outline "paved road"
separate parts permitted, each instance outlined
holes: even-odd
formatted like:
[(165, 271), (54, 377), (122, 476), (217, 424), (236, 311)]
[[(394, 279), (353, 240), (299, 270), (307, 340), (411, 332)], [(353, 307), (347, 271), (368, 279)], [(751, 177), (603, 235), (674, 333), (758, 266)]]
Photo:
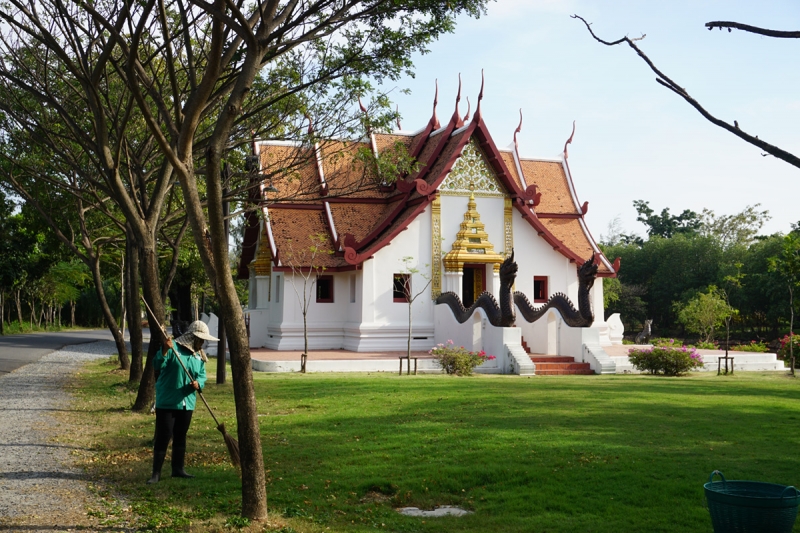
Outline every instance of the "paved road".
[(93, 330), (62, 332), (24, 334), (0, 336), (0, 375), (8, 373), (29, 363), (35, 362), (48, 353), (68, 345), (82, 344), (99, 340), (113, 340), (110, 331), (106, 330)]

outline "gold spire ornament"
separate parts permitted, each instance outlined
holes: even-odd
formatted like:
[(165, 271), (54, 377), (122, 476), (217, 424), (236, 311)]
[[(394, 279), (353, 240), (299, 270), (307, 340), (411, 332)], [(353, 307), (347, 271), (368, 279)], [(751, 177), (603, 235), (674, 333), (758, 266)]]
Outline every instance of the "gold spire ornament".
[(494, 246), (488, 239), (488, 235), (485, 230), (485, 225), (481, 222), (475, 201), (474, 192), (474, 185), (470, 184), (470, 194), (467, 210), (464, 214), (464, 219), (457, 234), (451, 250), (444, 257), (445, 270), (449, 272), (459, 272), (463, 270), (465, 263), (493, 264), (494, 271), (499, 271), (499, 267), (505, 257), (494, 251)]

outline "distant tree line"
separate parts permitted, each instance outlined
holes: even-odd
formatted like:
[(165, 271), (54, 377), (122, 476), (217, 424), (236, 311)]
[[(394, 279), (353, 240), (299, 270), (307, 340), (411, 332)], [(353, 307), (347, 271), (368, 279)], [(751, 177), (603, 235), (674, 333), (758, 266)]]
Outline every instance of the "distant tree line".
[(708, 209), (698, 213), (687, 209), (676, 215), (666, 207), (658, 214), (646, 201), (638, 200), (633, 202), (638, 214), (637, 220), (647, 226), (647, 238), (622, 233), (618, 219), (610, 224), (607, 234), (601, 237), (601, 246), (608, 257), (621, 257), (621, 268), (618, 278), (604, 280), (606, 315), (620, 312), (627, 336), (640, 330), (645, 319), (653, 319), (654, 335), (706, 338), (709, 332), (690, 327), (690, 317), (702, 305), (715, 310), (722, 324), (728, 308), (732, 339), (739, 341), (759, 340), (772, 341), (788, 331), (791, 312), (790, 293), (797, 285), (798, 276), (790, 267), (791, 251), (800, 249), (800, 225), (793, 225), (789, 234), (757, 235), (770, 215), (758, 205), (749, 206), (739, 214), (719, 216)]

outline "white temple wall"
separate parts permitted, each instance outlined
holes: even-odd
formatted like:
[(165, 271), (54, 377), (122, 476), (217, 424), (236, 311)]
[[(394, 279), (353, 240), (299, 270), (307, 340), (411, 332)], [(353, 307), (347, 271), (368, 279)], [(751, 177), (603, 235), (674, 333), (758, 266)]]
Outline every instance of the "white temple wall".
[(546, 276), (548, 283), (548, 297), (557, 292), (565, 292), (573, 301), (577, 301), (577, 280), (576, 265), (572, 263), (537, 234), (536, 230), (515, 211), (513, 218), (513, 224), (515, 248), (515, 260), (518, 265), (518, 272), (515, 284), (515, 290), (523, 292), (533, 303), (534, 276)]
[[(402, 259), (409, 256), (413, 258), (408, 265), (411, 269), (418, 269), (420, 273), (412, 275), (412, 296), (421, 290), (427, 283), (431, 275), (431, 217), (429, 206), (403, 231), (393, 239), (391, 243), (380, 250), (370, 259), (363, 263), (361, 282), (361, 320), (349, 322), (345, 332), (345, 349), (360, 351), (401, 351), (407, 348), (408, 318), (408, 303), (393, 301), (393, 275), (404, 271), (406, 266)], [(430, 285), (412, 304), (412, 350), (429, 350), (433, 345), (433, 304)]]

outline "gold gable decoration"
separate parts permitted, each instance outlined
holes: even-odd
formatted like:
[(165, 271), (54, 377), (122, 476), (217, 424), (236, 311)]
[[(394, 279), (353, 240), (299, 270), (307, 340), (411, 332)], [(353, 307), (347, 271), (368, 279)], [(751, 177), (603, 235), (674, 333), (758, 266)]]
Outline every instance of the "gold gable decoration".
[(470, 139), (463, 149), (459, 157), (448, 174), (439, 187), (440, 195), (463, 195), (468, 193), (480, 197), (506, 197), (506, 191), (497, 179), (486, 159), (474, 139)]
[(485, 231), (485, 226), (481, 221), (476, 206), (474, 193), (470, 193), (468, 208), (464, 215), (464, 220), (461, 224), (451, 251), (444, 256), (445, 270), (449, 272), (462, 272), (465, 263), (474, 263), (493, 264), (496, 272), (505, 257), (494, 251), (494, 246), (488, 241), (488, 235)]
[(441, 200), (438, 195), (431, 203), (432, 229), (432, 283), (431, 287), (432, 297), (435, 300), (441, 293), (442, 282), (441, 263)]
[(255, 276), (270, 276), (272, 272), (272, 259), (271, 248), (265, 232), (262, 232), (260, 241), (258, 247), (258, 251), (254, 260), (251, 264), (251, 268), (255, 271)]

